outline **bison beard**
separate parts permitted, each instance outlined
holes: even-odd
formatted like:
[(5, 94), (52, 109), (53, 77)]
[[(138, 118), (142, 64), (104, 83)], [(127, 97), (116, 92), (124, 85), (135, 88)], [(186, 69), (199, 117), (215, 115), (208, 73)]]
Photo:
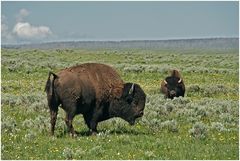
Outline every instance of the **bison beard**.
[(51, 134), (54, 135), (54, 131), (58, 110), (58, 106), (61, 104), (66, 113), (66, 117), (65, 121), (69, 132), (74, 136), (75, 132), (71, 122), (77, 114), (83, 114), (84, 119), (91, 133), (97, 133), (97, 126), (98, 122), (106, 120), (113, 117), (119, 117), (125, 120), (130, 124), (133, 125), (136, 118), (143, 116), (143, 113), (145, 105), (146, 96), (144, 92), (138, 84), (128, 83), (124, 83), (116, 71), (112, 68), (104, 64), (90, 63), (84, 64), (64, 69), (56, 74), (49, 72), (49, 76), (46, 85), (45, 90), (47, 94), (48, 104), (50, 110), (51, 122)]

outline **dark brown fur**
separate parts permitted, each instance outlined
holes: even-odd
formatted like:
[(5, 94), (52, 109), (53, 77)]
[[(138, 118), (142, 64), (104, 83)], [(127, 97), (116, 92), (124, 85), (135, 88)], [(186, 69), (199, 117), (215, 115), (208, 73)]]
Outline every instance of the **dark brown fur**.
[[(55, 123), (57, 118), (58, 106), (61, 104), (66, 113), (66, 123), (69, 131), (74, 135), (74, 130), (72, 123), (74, 116), (78, 114), (82, 114), (87, 125), (92, 132), (97, 132), (97, 126), (98, 122), (114, 117), (120, 117), (132, 124), (133, 124), (136, 118), (142, 116), (145, 104), (146, 95), (138, 84), (132, 85), (132, 83), (124, 83), (123, 81), (115, 70), (107, 65), (94, 63), (87, 63), (84, 64), (64, 69), (56, 74), (52, 73), (49, 73), (49, 77), (46, 84), (46, 90), (51, 117), (51, 133), (54, 134)], [(130, 88), (134, 86), (134, 91), (129, 94)]]
[(165, 95), (165, 99), (166, 98), (174, 99), (172, 98), (177, 97), (181, 96), (184, 97), (185, 93), (185, 85), (178, 70), (172, 70), (170, 76), (167, 77), (161, 82), (161, 86), (160, 91)]
[(179, 71), (174, 69), (174, 70), (171, 71), (171, 76), (174, 77), (181, 78), (181, 76), (179, 72)]

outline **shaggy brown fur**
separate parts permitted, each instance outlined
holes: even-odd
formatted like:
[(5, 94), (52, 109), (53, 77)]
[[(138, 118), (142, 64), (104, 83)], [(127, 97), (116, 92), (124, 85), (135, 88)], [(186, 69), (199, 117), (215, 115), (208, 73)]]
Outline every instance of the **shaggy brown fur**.
[(63, 70), (56, 74), (60, 77), (59, 81), (63, 84), (66, 83), (68, 84), (70, 77), (75, 77), (71, 79), (77, 80), (75, 79), (80, 79), (79, 81), (83, 80), (93, 85), (93, 87), (96, 93), (96, 99), (101, 99), (106, 98), (110, 99), (111, 98), (120, 98), (122, 94), (122, 90), (124, 86), (124, 82), (123, 81), (120, 77), (118, 73), (109, 66), (103, 64), (91, 63), (88, 63), (80, 65), (71, 67)]
[(171, 71), (171, 76), (174, 77), (181, 78), (181, 76), (179, 72), (179, 71), (174, 69), (174, 70)]

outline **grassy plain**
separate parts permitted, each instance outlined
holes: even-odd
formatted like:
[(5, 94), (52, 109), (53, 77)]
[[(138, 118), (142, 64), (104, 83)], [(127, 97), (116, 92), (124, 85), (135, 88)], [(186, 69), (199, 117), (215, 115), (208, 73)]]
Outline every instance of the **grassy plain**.
[[(239, 83), (238, 76), (239, 62), (237, 50), (228, 51), (186, 50), (140, 50), (136, 49), (128, 50), (85, 50), (81, 49), (43, 50), (26, 50), (2, 49), (1, 54), (1, 141), (1, 158), (10, 160), (19, 159), (23, 160), (28, 159), (135, 159), (222, 159), (226, 160), (230, 159), (239, 160), (239, 108), (238, 104), (239, 98), (238, 91)], [(96, 62), (108, 64), (116, 68), (125, 82), (134, 82), (141, 85), (147, 95), (147, 100), (144, 117), (132, 126), (117, 117), (98, 124), (99, 135), (95, 136), (88, 136), (86, 126), (81, 115), (77, 116), (74, 120), (74, 127), (80, 133), (78, 137), (72, 138), (66, 134), (66, 127), (64, 121), (64, 110), (59, 111), (55, 136), (51, 137), (49, 131), (50, 119), (44, 89), (49, 70), (55, 72), (63, 68), (87, 62)], [(186, 97), (167, 101), (159, 91), (160, 81), (166, 77), (170, 69), (179, 69), (182, 75), (187, 88)]]

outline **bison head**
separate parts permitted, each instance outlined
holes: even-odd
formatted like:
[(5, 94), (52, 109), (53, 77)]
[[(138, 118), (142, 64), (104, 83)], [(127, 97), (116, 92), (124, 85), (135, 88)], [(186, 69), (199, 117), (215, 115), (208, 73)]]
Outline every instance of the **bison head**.
[(121, 98), (113, 102), (110, 109), (114, 115), (123, 119), (128, 122), (129, 122), (130, 125), (134, 125), (136, 118), (142, 117), (144, 113), (145, 102), (146, 100), (146, 95), (139, 85), (137, 84), (129, 83), (125, 83), (124, 86), (123, 92)]
[(173, 99), (175, 97), (184, 96), (185, 89), (182, 79), (177, 77), (169, 76), (171, 77), (168, 77), (164, 80), (163, 85), (164, 83), (164, 88), (166, 88), (165, 93), (167, 97)]

